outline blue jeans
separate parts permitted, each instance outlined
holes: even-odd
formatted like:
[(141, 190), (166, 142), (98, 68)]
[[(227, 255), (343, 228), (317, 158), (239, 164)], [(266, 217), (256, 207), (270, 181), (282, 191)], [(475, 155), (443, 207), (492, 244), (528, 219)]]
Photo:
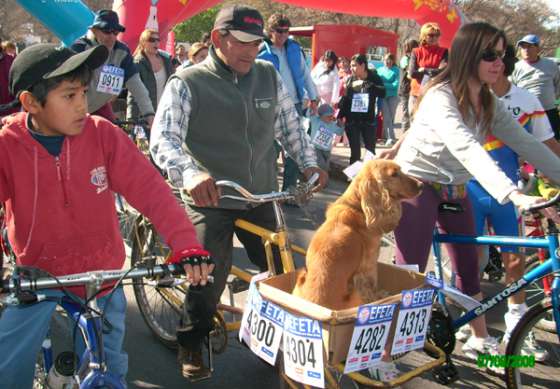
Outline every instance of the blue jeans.
[[(0, 318), (0, 389), (24, 389), (31, 388), (34, 374), (35, 363), (43, 341), (47, 333), (51, 317), (56, 307), (56, 302), (47, 301), (28, 306), (9, 306), (5, 309)], [(106, 308), (107, 296), (98, 299), (98, 305), (105, 314), (105, 318), (111, 323), (113, 329), (108, 333), (103, 332), (103, 341), (108, 369), (111, 373), (122, 379), (123, 383), (128, 369), (128, 355), (122, 351), (125, 327), (126, 299), (122, 288), (118, 288), (113, 295), (108, 306)], [(85, 349), (78, 330), (76, 342), (76, 351), (80, 357)], [(50, 297), (62, 297), (63, 293), (57, 290), (39, 292)]]

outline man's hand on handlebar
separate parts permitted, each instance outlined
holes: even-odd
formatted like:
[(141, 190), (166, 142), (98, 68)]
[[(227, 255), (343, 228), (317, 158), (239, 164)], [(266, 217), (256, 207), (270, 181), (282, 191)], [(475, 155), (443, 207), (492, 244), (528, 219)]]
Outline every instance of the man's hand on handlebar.
[(208, 173), (200, 173), (193, 178), (190, 182), (185, 185), (185, 188), (187, 192), (192, 198), (196, 206), (203, 207), (217, 206), (222, 191), (215, 185), (215, 181)]
[(304, 176), (306, 180), (309, 180), (314, 173), (315, 173), (319, 174), (318, 183), (319, 184), (315, 187), (314, 191), (319, 191), (321, 190), (327, 185), (328, 181), (328, 173), (325, 171), (317, 167), (309, 167), (303, 171)]

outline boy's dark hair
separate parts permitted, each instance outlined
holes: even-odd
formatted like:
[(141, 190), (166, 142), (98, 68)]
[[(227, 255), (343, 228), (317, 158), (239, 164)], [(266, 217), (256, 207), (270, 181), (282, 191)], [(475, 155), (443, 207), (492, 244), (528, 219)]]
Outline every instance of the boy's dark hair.
[(515, 50), (513, 46), (514, 45), (509, 44), (506, 46), (505, 53), (503, 58), (503, 62), (505, 66), (504, 69), (504, 75), (506, 76), (510, 76), (513, 72), (515, 65), (518, 60), (515, 54)]
[(66, 74), (52, 78), (46, 79), (39, 82), (29, 90), (43, 107), (46, 103), (48, 93), (58, 87), (62, 82), (67, 81), (73, 82), (74, 81), (79, 81), (83, 87), (84, 86), (88, 85), (92, 75), (92, 72), (87, 65), (84, 64), (78, 68)]

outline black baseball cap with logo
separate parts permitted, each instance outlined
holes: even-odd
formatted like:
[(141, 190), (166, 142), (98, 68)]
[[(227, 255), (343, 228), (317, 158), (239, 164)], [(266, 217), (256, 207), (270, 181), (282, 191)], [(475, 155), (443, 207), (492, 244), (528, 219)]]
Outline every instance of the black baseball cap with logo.
[(48, 43), (46, 44), (37, 44), (23, 50), (13, 61), (9, 74), (9, 89), (11, 94), (16, 97), (21, 91), (28, 90), (40, 81), (68, 74), (81, 66), (85, 64), (92, 70), (96, 69), (103, 64), (108, 57), (109, 53), (106, 47), (102, 45), (96, 46), (88, 50), (78, 53), (66, 47)]
[(257, 40), (261, 40), (265, 38), (264, 29), (264, 22), (262, 16), (259, 11), (252, 7), (241, 5), (234, 5), (230, 6), (226, 6), (221, 9), (216, 17), (213, 30), (227, 30), (237, 39), (243, 42), (251, 42)]

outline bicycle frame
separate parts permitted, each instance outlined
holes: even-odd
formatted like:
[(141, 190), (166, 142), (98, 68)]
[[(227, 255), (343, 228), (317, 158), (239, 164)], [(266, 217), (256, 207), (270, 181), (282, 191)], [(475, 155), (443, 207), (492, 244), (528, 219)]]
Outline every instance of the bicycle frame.
[[(521, 278), (509, 284), (495, 295), (483, 299), (480, 306), (464, 313), (452, 322), (454, 329), (458, 329), (491, 309), (505, 299), (523, 289), (533, 282), (547, 275), (554, 274), (554, 279), (552, 285), (551, 294), (557, 331), (560, 339), (560, 272), (559, 243), (557, 234), (550, 234), (543, 238), (531, 238), (496, 236), (471, 236), (447, 234), (442, 234), (434, 232), (433, 244), (436, 267), (436, 276), (443, 281), (440, 243), (508, 246), (547, 249), (550, 254), (550, 258), (539, 266), (527, 273)], [(446, 307), (444, 294), (438, 291), (438, 299), (442, 306)]]

